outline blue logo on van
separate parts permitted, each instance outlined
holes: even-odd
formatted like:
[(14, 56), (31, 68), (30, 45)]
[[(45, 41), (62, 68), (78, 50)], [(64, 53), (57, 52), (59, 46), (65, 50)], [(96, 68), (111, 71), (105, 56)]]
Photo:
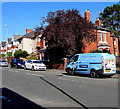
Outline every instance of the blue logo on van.
[(81, 65), (78, 67), (83, 68), (88, 68), (88, 65)]

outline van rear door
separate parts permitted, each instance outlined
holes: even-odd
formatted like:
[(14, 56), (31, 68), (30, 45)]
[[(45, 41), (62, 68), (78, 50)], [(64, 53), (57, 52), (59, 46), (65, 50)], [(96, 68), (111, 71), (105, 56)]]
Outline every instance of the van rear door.
[(116, 59), (114, 55), (112, 54), (107, 54), (103, 56), (104, 66), (104, 74), (112, 74), (116, 73)]

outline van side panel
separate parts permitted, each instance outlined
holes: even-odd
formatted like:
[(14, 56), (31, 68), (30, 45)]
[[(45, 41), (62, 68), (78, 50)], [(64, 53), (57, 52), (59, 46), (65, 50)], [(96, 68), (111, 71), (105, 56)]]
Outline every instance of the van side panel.
[(89, 70), (88, 72), (89, 64), (85, 62), (80, 63), (82, 62), (78, 62), (78, 64), (75, 71), (77, 73), (88, 74)]
[[(116, 59), (114, 55), (115, 54), (100, 53), (87, 53), (85, 54), (76, 54), (73, 58), (74, 61), (71, 60), (71, 61), (67, 63), (66, 69), (71, 69), (75, 71), (73, 72), (84, 74), (90, 74), (90, 71), (93, 69), (98, 73), (101, 75), (112, 75), (116, 73)], [(74, 59), (74, 57), (77, 57), (77, 59)]]

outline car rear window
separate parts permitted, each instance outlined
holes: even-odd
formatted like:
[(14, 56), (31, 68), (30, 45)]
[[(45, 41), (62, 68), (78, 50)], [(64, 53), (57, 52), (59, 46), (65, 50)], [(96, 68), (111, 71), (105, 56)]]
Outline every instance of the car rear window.
[(25, 62), (21, 59), (18, 59), (17, 62)]
[(40, 61), (33, 61), (33, 63), (43, 63)]

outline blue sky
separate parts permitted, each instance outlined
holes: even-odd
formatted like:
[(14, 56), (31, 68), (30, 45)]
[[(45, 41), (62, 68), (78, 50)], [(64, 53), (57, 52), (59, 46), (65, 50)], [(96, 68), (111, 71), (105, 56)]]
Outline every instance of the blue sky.
[[(68, 9), (72, 9), (73, 8), (79, 10), (82, 17), (84, 17), (84, 13), (88, 8), (91, 13), (91, 21), (94, 22), (95, 22), (96, 18), (99, 16), (98, 11), (103, 12), (104, 8), (107, 6), (113, 6), (111, 5), (118, 3), (116, 2), (3, 2), (2, 5), (2, 19), (0, 17), (0, 20), (2, 20), (2, 25), (0, 28), (2, 28), (2, 35), (0, 30), (0, 36), (0, 41), (7, 41), (5, 40), (9, 37), (12, 37), (14, 34), (23, 35), (25, 34), (25, 30), (28, 29), (33, 29), (38, 26), (39, 26), (42, 18), (43, 17), (47, 16), (47, 13), (50, 12), (51, 12), (64, 9), (64, 10)], [(7, 27), (3, 26), (6, 24), (9, 26)], [(8, 31), (8, 35), (7, 33)], [(1, 6), (1, 3), (0, 5)], [(0, 9), (1, 11), (1, 8)]]

